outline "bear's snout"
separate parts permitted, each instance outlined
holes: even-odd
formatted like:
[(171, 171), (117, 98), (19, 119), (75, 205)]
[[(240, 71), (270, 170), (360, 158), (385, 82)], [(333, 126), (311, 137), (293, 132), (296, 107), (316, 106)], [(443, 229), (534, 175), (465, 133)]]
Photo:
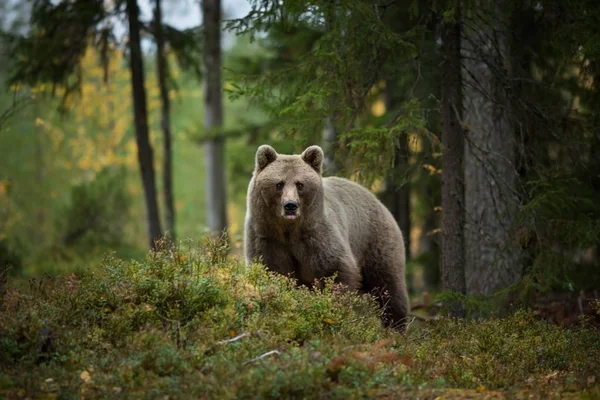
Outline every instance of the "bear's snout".
[(294, 212), (296, 211), (298, 207), (298, 203), (294, 201), (286, 201), (284, 205), (284, 210), (285, 208), (286, 212)]
[(297, 201), (293, 201), (289, 200), (291, 201), (287, 201), (283, 204), (284, 212), (284, 217), (287, 219), (295, 219), (297, 215), (298, 205)]

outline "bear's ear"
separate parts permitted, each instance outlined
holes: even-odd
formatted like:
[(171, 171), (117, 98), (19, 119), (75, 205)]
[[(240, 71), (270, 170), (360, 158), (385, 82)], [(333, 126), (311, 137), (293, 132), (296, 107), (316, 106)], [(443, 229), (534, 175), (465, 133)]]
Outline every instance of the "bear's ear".
[(268, 145), (261, 145), (257, 150), (255, 158), (255, 166), (257, 170), (261, 170), (274, 161), (275, 161), (278, 155), (274, 148)]
[(308, 164), (320, 174), (322, 173), (322, 169), (324, 154), (322, 150), (319, 146), (314, 145), (307, 148), (301, 155), (302, 160)]

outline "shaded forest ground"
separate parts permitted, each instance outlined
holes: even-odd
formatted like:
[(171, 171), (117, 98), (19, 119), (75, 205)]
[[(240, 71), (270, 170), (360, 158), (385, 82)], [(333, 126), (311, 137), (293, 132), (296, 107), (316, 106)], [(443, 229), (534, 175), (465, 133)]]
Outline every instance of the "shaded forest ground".
[(378, 310), (371, 298), (344, 293), (329, 284), (323, 293), (296, 288), (288, 279), (269, 274), (259, 265), (245, 271), (239, 262), (225, 256), (225, 246), (206, 239), (199, 250), (195, 242), (149, 254), (142, 261), (127, 261), (107, 256), (99, 269), (56, 277), (31, 280), (27, 290), (10, 289), (4, 296), (0, 318), (0, 397), (11, 398), (231, 398), (584, 398), (600, 398), (600, 332), (584, 317), (567, 329), (540, 320), (534, 312), (520, 310), (507, 317), (465, 322), (441, 318), (430, 321), (413, 320), (406, 337), (380, 327)]

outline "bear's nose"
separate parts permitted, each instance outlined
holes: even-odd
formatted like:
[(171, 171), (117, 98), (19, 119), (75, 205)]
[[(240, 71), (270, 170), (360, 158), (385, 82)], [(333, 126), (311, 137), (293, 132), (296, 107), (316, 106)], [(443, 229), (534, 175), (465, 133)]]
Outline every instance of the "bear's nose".
[(297, 202), (293, 201), (286, 201), (283, 206), (286, 212), (294, 212), (297, 210), (298, 206)]

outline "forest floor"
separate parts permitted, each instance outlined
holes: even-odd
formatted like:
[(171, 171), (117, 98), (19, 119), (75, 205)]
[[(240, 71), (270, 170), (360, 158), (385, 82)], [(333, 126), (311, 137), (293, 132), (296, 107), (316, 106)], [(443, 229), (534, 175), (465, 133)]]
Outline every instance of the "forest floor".
[(144, 261), (126, 261), (108, 257), (93, 271), (31, 280), (27, 289), (8, 288), (0, 305), (0, 398), (324, 398), (437, 399), (572, 398), (585, 399), (600, 398), (600, 331), (583, 318), (566, 328), (540, 320), (534, 312), (520, 310), (506, 317), (472, 321), (459, 321), (446, 318), (411, 322), (406, 336), (380, 327), (377, 307), (371, 297), (348, 294), (329, 283), (323, 292), (296, 287), (288, 279), (268, 273), (260, 266), (244, 269), (239, 262), (226, 256), (223, 246), (207, 240), (201, 251), (190, 245), (148, 254)]

